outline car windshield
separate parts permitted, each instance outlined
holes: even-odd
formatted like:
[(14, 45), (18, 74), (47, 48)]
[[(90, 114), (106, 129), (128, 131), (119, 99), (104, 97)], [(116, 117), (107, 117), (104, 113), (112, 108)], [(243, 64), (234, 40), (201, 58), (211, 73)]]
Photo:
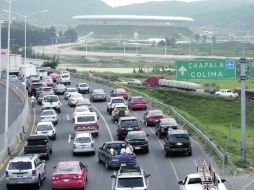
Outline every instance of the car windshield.
[(189, 136), (186, 134), (175, 134), (171, 136), (173, 140), (177, 140), (175, 141), (180, 140), (189, 140)]
[(32, 169), (32, 164), (33, 163), (24, 161), (20, 161), (18, 162), (10, 162), (9, 165), (8, 170), (27, 170)]
[(95, 116), (81, 116), (77, 117), (77, 122), (95, 122), (96, 121)]
[(81, 87), (87, 87), (88, 85), (84, 83), (79, 85)]
[(44, 89), (42, 90), (47, 92), (52, 90), (52, 88), (42, 88)]
[(128, 136), (129, 139), (145, 139), (146, 137), (145, 133), (141, 132), (136, 132), (138, 133), (134, 132), (136, 133), (130, 133)]
[(78, 166), (76, 165), (59, 165), (56, 170), (57, 172), (66, 173), (73, 172), (77, 172), (78, 170)]
[(37, 126), (37, 131), (43, 131), (52, 130), (52, 126), (48, 124), (42, 124)]
[(121, 120), (121, 124), (119, 125), (124, 126), (138, 126), (139, 125), (137, 119), (130, 119), (126, 120)]
[(144, 101), (144, 98), (142, 97), (135, 97), (131, 100), (136, 101)]
[(58, 97), (56, 96), (46, 96), (45, 98), (44, 96), (44, 101), (47, 102), (57, 102), (58, 101)]
[(122, 99), (113, 99), (112, 102), (114, 104), (120, 103), (124, 103), (124, 100)]
[(54, 111), (52, 110), (45, 110), (42, 112), (42, 116), (49, 116), (54, 115)]
[(70, 88), (72, 89), (68, 88), (67, 91), (68, 92), (76, 92), (78, 91), (74, 88)]
[(92, 91), (94, 92), (92, 93), (97, 94), (104, 94), (104, 91), (101, 89), (96, 89)]
[(167, 119), (163, 120), (165, 119), (161, 120), (160, 124), (163, 126), (176, 125), (177, 125), (177, 124), (176, 120), (172, 118), (173, 119)]
[(62, 75), (61, 78), (69, 78), (71, 76), (67, 75)]
[(32, 88), (38, 88), (44, 86), (40, 83), (38, 84), (32, 84)]
[(125, 92), (123, 93), (127, 92), (123, 89), (116, 89), (116, 92), (118, 93), (122, 93)]
[(117, 187), (120, 188), (129, 188), (144, 187), (144, 185), (143, 178), (141, 177), (133, 177), (129, 178), (118, 178), (118, 180)]
[(75, 143), (90, 143), (91, 141), (92, 140), (88, 137), (80, 137), (75, 139)]
[(127, 107), (119, 107), (115, 108), (116, 110), (114, 111), (118, 111), (122, 110), (126, 111), (127, 109)]

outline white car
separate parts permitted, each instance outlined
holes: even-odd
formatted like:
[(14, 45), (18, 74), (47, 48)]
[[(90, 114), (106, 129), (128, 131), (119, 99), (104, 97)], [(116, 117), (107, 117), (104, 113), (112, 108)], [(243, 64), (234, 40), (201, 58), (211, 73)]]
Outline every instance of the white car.
[(72, 93), (77, 93), (77, 89), (75, 88), (67, 88), (64, 94), (64, 98), (68, 100)]
[(51, 122), (56, 125), (58, 122), (58, 117), (56, 111), (53, 109), (46, 109), (48, 110), (43, 110), (41, 114), (41, 121), (46, 122)]
[(47, 70), (43, 68), (39, 68), (41, 69), (37, 69), (37, 71), (39, 75), (39, 76), (42, 80), (43, 77), (49, 76), (47, 74)]
[(95, 154), (95, 150), (96, 150), (94, 145), (94, 141), (90, 133), (78, 133), (80, 134), (76, 134), (73, 142), (73, 155), (76, 155), (78, 153), (82, 153), (91, 152)]
[(90, 88), (88, 84), (86, 83), (80, 83), (76, 85), (76, 87), (79, 93), (89, 93), (90, 92)]
[(58, 83), (59, 82), (61, 84), (70, 85), (71, 84), (70, 75), (68, 74), (61, 74), (59, 77)]
[[(9, 162), (6, 167), (6, 171), (5, 173), (7, 185), (7, 189), (11, 189), (12, 185), (27, 184), (32, 184), (36, 186), (36, 189), (41, 187), (42, 180), (43, 181), (46, 177), (46, 167), (45, 160), (40, 160), (40, 158), (36, 155), (29, 155), (25, 156), (21, 156), (12, 158)], [(23, 189), (22, 187), (20, 188), (16, 187), (16, 189)]]
[(142, 81), (141, 81), (137, 79), (129, 79), (131, 80), (127, 80), (128, 85), (137, 85), (141, 86), (142, 85)]
[(76, 106), (76, 105), (78, 102), (79, 101), (77, 100), (84, 99), (82, 95), (83, 94), (77, 93), (72, 93), (69, 98), (68, 101), (68, 105), (71, 106)]
[(60, 70), (60, 75), (65, 74), (71, 75), (70, 74), (70, 72), (65, 70), (61, 71)]
[(113, 110), (115, 105), (118, 104), (125, 104), (126, 106), (126, 102), (123, 97), (111, 97), (109, 102), (107, 104), (107, 111), (110, 115), (112, 111)]
[(49, 109), (54, 109), (58, 111), (59, 114), (61, 111), (61, 107), (62, 105), (60, 101), (58, 96), (56, 95), (47, 95), (43, 97), (42, 104), (42, 110)]
[(233, 92), (232, 90), (226, 89), (220, 89), (219, 91), (215, 92), (215, 95), (221, 96), (230, 97), (236, 98), (240, 96), (238, 94)]
[(56, 140), (56, 129), (53, 123), (51, 122), (39, 122), (37, 125), (36, 130), (36, 134), (41, 135), (47, 135), (50, 139), (55, 140)]
[(91, 111), (89, 109), (87, 106), (78, 106), (74, 109), (76, 110), (73, 112), (73, 122), (74, 120), (77, 115), (81, 115)]

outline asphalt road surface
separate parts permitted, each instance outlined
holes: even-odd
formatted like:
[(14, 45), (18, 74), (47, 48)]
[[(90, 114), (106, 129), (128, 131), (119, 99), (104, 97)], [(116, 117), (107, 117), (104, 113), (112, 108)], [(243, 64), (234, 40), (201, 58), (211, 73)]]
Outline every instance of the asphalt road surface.
[[(137, 162), (145, 171), (147, 173), (151, 174), (149, 181), (150, 190), (175, 190), (179, 189), (176, 181), (184, 179), (187, 174), (194, 173), (196, 170), (194, 162), (195, 159), (208, 159), (200, 147), (200, 145), (192, 139), (193, 153), (192, 157), (181, 156), (177, 156), (166, 158), (165, 157), (162, 146), (162, 141), (156, 137), (153, 127), (145, 127), (142, 120), (145, 111), (131, 111), (131, 115), (137, 116), (139, 118), (142, 125), (142, 130), (149, 134), (149, 144), (150, 152), (147, 154), (137, 154)], [(43, 183), (41, 190), (47, 190), (51, 189), (51, 176), (53, 172), (53, 167), (60, 161), (80, 160), (87, 165), (89, 170), (88, 179), (86, 190), (112, 190), (112, 182), (111, 175), (116, 171), (106, 169), (104, 164), (99, 164), (97, 157), (97, 153), (94, 155), (88, 155), (72, 156), (72, 143), (70, 136), (73, 132), (73, 126), (72, 115), (74, 108), (69, 107), (66, 100), (61, 95), (60, 97), (62, 104), (62, 110), (59, 116), (59, 121), (56, 127), (57, 140), (53, 142), (53, 152), (50, 158), (46, 163), (47, 167), (47, 175), (46, 179)], [(94, 109), (100, 117), (98, 121), (100, 127), (98, 136), (95, 141), (95, 145), (98, 149), (105, 141), (117, 140), (116, 133), (116, 124), (112, 123), (110, 115), (106, 111), (106, 102), (97, 102), (93, 104)], [(89, 81), (90, 88), (103, 88), (108, 95), (111, 89), (111, 88), (98, 84)], [(35, 106), (36, 112), (36, 122), (38, 122), (41, 111), (41, 107), (38, 105)], [(6, 190), (6, 185), (5, 180), (0, 181), (0, 190)], [(84, 80), (76, 80), (76, 78), (70, 86), (74, 86), (79, 82), (84, 82)], [(88, 94), (83, 96), (88, 97)], [(148, 109), (152, 109), (150, 106)]]
[[(21, 112), (24, 106), (24, 105), (19, 97), (11, 90), (9, 90), (9, 126), (14, 122), (17, 117)], [(0, 84), (0, 133), (1, 135), (4, 131), (5, 121), (5, 108), (6, 86)]]

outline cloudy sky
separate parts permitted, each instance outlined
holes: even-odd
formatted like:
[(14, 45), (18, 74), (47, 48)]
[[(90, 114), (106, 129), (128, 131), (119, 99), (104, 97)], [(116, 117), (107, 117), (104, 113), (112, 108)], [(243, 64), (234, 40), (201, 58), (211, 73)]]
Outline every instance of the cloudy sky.
[[(112, 7), (122, 6), (131, 4), (140, 3), (152, 1), (173, 1), (171, 0), (101, 0), (103, 1), (107, 4)], [(177, 1), (183, 1), (187, 2), (200, 1), (198, 0), (174, 0)]]

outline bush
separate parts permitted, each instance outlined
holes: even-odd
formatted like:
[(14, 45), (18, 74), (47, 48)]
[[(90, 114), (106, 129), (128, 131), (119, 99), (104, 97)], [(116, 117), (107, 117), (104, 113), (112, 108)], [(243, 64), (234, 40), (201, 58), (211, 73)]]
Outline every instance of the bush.
[(55, 68), (57, 67), (59, 62), (57, 61), (59, 60), (50, 60), (52, 61), (47, 61), (42, 64), (42, 67), (49, 67), (53, 69), (57, 69)]

